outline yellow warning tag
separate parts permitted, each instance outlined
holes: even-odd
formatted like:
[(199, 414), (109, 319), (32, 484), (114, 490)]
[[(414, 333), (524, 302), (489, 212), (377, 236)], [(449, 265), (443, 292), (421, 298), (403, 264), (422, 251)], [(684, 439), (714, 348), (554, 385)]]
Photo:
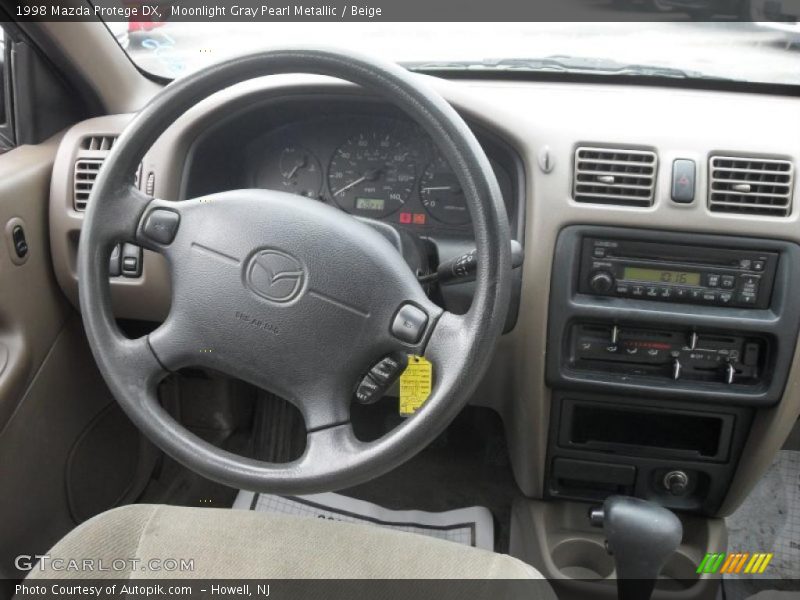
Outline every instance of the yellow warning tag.
[(432, 364), (422, 356), (409, 355), (407, 367), (400, 377), (399, 415), (404, 416), (412, 416), (424, 403), (430, 394), (432, 386)]

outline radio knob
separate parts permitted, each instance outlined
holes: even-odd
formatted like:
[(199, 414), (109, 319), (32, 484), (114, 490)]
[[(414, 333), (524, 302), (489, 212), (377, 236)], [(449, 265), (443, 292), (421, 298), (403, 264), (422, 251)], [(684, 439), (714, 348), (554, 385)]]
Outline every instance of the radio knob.
[(604, 293), (609, 292), (614, 284), (615, 280), (612, 274), (606, 271), (601, 271), (594, 274), (590, 279), (589, 284), (592, 290), (599, 293)]

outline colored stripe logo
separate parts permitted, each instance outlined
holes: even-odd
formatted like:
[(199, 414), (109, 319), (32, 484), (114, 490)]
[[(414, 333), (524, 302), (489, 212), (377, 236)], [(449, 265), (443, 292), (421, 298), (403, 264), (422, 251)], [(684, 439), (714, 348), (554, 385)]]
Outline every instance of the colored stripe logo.
[(696, 573), (701, 574), (759, 574), (764, 572), (775, 554), (771, 553), (748, 553), (707, 553), (698, 566)]

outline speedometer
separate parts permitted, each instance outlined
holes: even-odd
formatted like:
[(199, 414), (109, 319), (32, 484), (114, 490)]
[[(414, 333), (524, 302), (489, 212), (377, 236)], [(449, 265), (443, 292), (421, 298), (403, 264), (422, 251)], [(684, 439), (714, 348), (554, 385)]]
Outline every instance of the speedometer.
[(416, 176), (416, 163), (411, 148), (394, 138), (391, 131), (380, 129), (372, 131), (365, 131), (349, 139), (336, 150), (331, 160), (328, 176), (328, 182), (332, 198), (343, 210), (360, 216), (380, 218), (390, 215), (403, 206), (412, 192)]

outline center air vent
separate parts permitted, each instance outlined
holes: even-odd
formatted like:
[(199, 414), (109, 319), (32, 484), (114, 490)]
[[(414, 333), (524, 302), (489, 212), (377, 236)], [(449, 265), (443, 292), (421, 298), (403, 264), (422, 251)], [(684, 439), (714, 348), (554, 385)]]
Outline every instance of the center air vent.
[(80, 145), (81, 149), (87, 150), (110, 151), (118, 136), (105, 136), (95, 135), (93, 136), (88, 136), (83, 138)]
[(103, 163), (103, 159), (78, 159), (75, 164), (74, 173), (74, 184), (73, 205), (75, 210), (80, 211), (85, 211), (88, 200), (98, 173)]
[(783, 160), (718, 156), (711, 156), (709, 163), (709, 189), (708, 202), (710, 211), (719, 212), (754, 214), (781, 217), (787, 216), (791, 211), (791, 199), (793, 180), (793, 166), (791, 162)]
[(573, 199), (578, 202), (601, 204), (612, 204), (625, 206), (648, 207), (653, 204), (657, 161), (656, 153), (649, 151), (587, 147), (580, 147), (576, 150), (573, 189)]

